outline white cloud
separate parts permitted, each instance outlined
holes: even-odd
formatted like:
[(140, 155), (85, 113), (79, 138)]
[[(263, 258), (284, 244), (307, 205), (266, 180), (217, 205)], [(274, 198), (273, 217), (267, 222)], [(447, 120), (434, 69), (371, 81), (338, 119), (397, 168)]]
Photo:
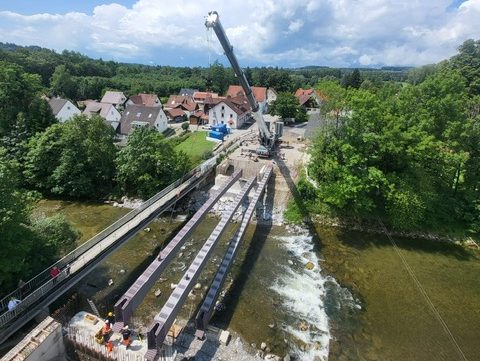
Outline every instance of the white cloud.
[[(207, 47), (204, 18), (209, 10), (217, 10), (241, 63), (274, 64), (287, 66), (308, 65), (329, 65), (333, 66), (358, 65), (417, 65), (439, 61), (454, 54), (456, 47), (468, 38), (480, 39), (480, 0), (467, 0), (456, 9), (448, 9), (452, 0), (401, 1), (379, 0), (267, 0), (263, 1), (251, 0), (223, 2), (219, 4), (213, 0), (198, 2), (183, 0), (175, 1), (139, 0), (130, 8), (115, 3), (95, 7), (90, 15), (74, 12), (63, 14), (37, 14), (28, 16), (0, 10), (0, 41), (29, 45), (38, 45), (59, 50), (67, 49), (94, 53), (106, 58), (129, 61), (148, 62), (156, 54), (155, 63), (163, 63), (158, 53), (180, 51), (184, 55), (190, 52), (190, 60), (206, 52)], [(223, 52), (214, 36), (214, 51), (219, 58)]]
[(290, 23), (288, 27), (289, 32), (291, 33), (295, 33), (299, 31), (303, 26), (304, 24), (302, 20), (301, 20), (298, 19), (291, 22)]

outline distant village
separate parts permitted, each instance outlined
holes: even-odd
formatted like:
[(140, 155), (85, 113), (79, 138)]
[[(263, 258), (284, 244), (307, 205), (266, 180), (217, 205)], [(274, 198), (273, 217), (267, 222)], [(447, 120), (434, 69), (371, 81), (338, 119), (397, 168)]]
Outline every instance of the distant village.
[[(224, 124), (231, 129), (238, 129), (244, 127), (251, 118), (251, 110), (243, 89), (237, 85), (230, 85), (225, 96), (210, 92), (204, 92), (193, 89), (182, 88), (178, 95), (171, 95), (164, 105), (157, 95), (142, 93), (127, 98), (123, 92), (115, 91), (106, 91), (101, 100), (87, 100), (79, 101), (76, 106), (70, 100), (57, 97), (46, 98), (55, 116), (59, 122), (67, 122), (73, 115), (83, 114), (89, 118), (95, 115), (99, 116), (115, 130), (117, 140), (122, 143), (135, 128), (142, 127), (147, 127), (163, 133), (169, 128), (169, 124), (187, 122), (191, 125), (200, 126), (206, 129), (210, 127)], [(273, 88), (259, 87), (252, 87), (253, 94), (263, 113), (267, 113), (271, 104), (277, 99), (277, 93)], [(300, 105), (309, 108), (317, 107), (320, 103), (319, 93), (313, 89), (304, 89), (300, 88), (295, 93)]]

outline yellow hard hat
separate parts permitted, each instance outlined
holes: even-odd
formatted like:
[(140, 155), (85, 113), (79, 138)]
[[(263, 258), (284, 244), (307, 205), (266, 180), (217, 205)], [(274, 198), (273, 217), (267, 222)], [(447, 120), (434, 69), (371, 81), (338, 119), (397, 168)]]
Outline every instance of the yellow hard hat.
[(113, 314), (114, 313), (110, 312), (109, 311), (108, 316), (113, 316)]

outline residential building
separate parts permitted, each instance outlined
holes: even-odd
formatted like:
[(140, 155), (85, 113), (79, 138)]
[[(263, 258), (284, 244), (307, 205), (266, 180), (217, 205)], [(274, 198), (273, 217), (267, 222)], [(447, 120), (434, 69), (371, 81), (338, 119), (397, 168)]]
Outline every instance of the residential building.
[(161, 107), (149, 107), (141, 105), (128, 105), (123, 114), (120, 121), (120, 131), (121, 136), (128, 136), (135, 128), (142, 127), (146, 127), (154, 129), (161, 133), (167, 129), (167, 116)]
[(196, 110), (198, 106), (195, 102), (191, 96), (190, 96), (171, 95), (168, 100), (166, 104), (164, 106), (165, 110), (179, 108), (177, 109), (182, 109), (187, 117)]
[(141, 105), (150, 107), (161, 106), (162, 106), (162, 104), (160, 100), (156, 94), (152, 94), (140, 93), (137, 95), (131, 96), (126, 103), (126, 105)]
[(123, 107), (124, 106), (127, 99), (123, 92), (113, 91), (106, 91), (104, 95), (101, 100), (101, 103), (105, 103), (112, 104), (118, 109)]
[(206, 114), (201, 110), (197, 110), (192, 114), (190, 115), (189, 119), (189, 123), (192, 125), (204, 125), (209, 123), (209, 119), (207, 114)]
[(251, 117), (250, 110), (246, 98), (242, 97), (236, 97), (234, 98), (228, 97), (221, 100), (209, 109), (209, 123), (212, 125), (227, 124), (228, 127), (235, 129), (242, 127)]
[(300, 105), (306, 108), (317, 108), (321, 103), (320, 97), (317, 93), (313, 88), (309, 89), (304, 89), (300, 88), (296, 90), (295, 95), (299, 101)]
[[(267, 108), (267, 88), (263, 87), (257, 87), (253, 86), (251, 88), (255, 99), (259, 105), (259, 108), (262, 113), (266, 112)], [(227, 91), (227, 97), (230, 96), (230, 97), (245, 96), (245, 92), (244, 92), (242, 87), (238, 85), (230, 85)]]
[(52, 98), (47, 101), (52, 110), (53, 114), (58, 120), (58, 121), (63, 123), (68, 120), (73, 116), (82, 113), (73, 103), (66, 99), (58, 98)]
[(267, 91), (267, 104), (271, 105), (273, 101), (275, 101), (276, 100), (278, 95), (276, 91), (272, 88), (268, 88)]
[(86, 109), (82, 112), (89, 118), (96, 114), (101, 117), (116, 130), (117, 130), (121, 118), (121, 114), (118, 111), (113, 104), (97, 102), (95, 101), (91, 101), (86, 104)]
[(218, 93), (204, 92), (195, 92), (193, 96), (193, 99), (198, 106), (198, 108), (206, 113), (209, 111), (205, 108), (205, 104), (211, 104), (216, 101), (215, 100), (219, 98)]
[(187, 115), (186, 115), (184, 110), (180, 108), (174, 108), (172, 109), (165, 109), (165, 113), (169, 122), (181, 122), (186, 120), (187, 119)]

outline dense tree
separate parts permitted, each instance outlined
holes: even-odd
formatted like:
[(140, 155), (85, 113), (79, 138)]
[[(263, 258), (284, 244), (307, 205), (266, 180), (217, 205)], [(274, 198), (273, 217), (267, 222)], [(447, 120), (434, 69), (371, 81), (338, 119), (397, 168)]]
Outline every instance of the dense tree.
[(0, 150), (0, 250), (0, 289), (5, 290), (12, 286), (15, 282), (16, 277), (28, 266), (29, 261), (26, 257), (29, 253), (33, 245), (34, 239), (34, 235), (28, 227), (30, 210), (30, 201), (28, 195), (17, 188), (18, 182), (18, 169), (15, 162), (6, 158), (6, 150), (1, 148)]
[(289, 93), (279, 93), (276, 100), (272, 104), (269, 111), (271, 115), (278, 115), (283, 119), (290, 118), (294, 118), (298, 122), (303, 122), (307, 120), (307, 115), (305, 109), (299, 105), (298, 99), (293, 94)]
[(477, 201), (480, 184), (478, 176), (479, 142), (478, 112), (469, 112), (466, 89), (464, 79), (457, 72), (441, 71), (428, 78), (418, 86), (408, 86), (394, 90), (380, 90), (378, 94), (364, 90), (350, 90), (344, 99), (346, 111), (342, 114), (340, 127), (328, 126), (322, 130), (312, 149), (311, 172), (319, 183), (318, 198), (334, 208), (365, 216), (379, 214), (386, 215), (390, 223), (398, 227), (411, 228), (460, 221), (475, 225), (478, 219)]
[(114, 137), (114, 130), (99, 117), (88, 119), (84, 116), (75, 116), (68, 122), (64, 124), (55, 124), (42, 133), (35, 136), (30, 140), (26, 157), (24, 174), (27, 182), (32, 187), (48, 194), (53, 194), (67, 197), (82, 198), (95, 198), (105, 196), (112, 188), (115, 169), (114, 161), (116, 153), (116, 149), (113, 143)]
[(461, 75), (466, 79), (469, 90), (472, 95), (480, 95), (480, 40), (476, 40), (468, 39), (458, 49), (460, 53), (451, 58), (447, 66), (460, 72)]
[(65, 65), (60, 65), (56, 67), (51, 79), (51, 88), (53, 92), (57, 95), (71, 99), (76, 99), (77, 93), (77, 86), (71, 74)]
[(144, 128), (138, 128), (129, 136), (127, 146), (120, 151), (117, 160), (117, 180), (123, 192), (129, 195), (138, 196), (145, 199), (150, 197), (175, 180), (179, 178), (190, 170), (191, 163), (185, 153), (181, 152), (176, 152), (163, 135), (152, 129)]
[(18, 66), (0, 61), (0, 135), (8, 133), (15, 122), (18, 112), (26, 112), (32, 101), (40, 89), (40, 80), (39, 76), (26, 73)]

